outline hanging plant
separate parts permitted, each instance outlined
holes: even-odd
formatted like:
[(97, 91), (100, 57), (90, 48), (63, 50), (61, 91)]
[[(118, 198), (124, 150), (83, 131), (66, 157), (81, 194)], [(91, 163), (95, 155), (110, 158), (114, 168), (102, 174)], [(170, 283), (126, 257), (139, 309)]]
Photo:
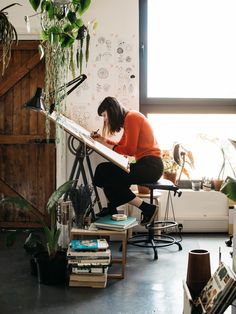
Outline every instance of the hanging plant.
[[(92, 22), (85, 25), (81, 16), (90, 8), (91, 0), (28, 0), (33, 8), (41, 17), (41, 24), (42, 30), (40, 35), (41, 39), (41, 43), (39, 47), (41, 58), (45, 57), (45, 80), (44, 99), (46, 110), (49, 113), (53, 103), (54, 110), (58, 117), (65, 107), (66, 92), (65, 88), (68, 72), (70, 69), (74, 78), (75, 76), (75, 64), (79, 68), (80, 74), (82, 74), (84, 61), (87, 64), (89, 57), (89, 44), (90, 40), (89, 27), (96, 28), (96, 23)], [(27, 25), (27, 29), (30, 29), (29, 21), (32, 16), (26, 16), (25, 19)], [(46, 133), (49, 133), (49, 122), (47, 121)], [(77, 53), (73, 54), (75, 50)]]
[(14, 42), (18, 43), (18, 39), (17, 32), (15, 28), (11, 23), (8, 18), (6, 10), (13, 6), (17, 5), (21, 5), (18, 3), (14, 3), (12, 4), (7, 6), (0, 10), (0, 46), (2, 49), (2, 53), (0, 56), (0, 63), (2, 63), (2, 76), (4, 75), (5, 71), (9, 64), (11, 56), (11, 49), (13, 42)]

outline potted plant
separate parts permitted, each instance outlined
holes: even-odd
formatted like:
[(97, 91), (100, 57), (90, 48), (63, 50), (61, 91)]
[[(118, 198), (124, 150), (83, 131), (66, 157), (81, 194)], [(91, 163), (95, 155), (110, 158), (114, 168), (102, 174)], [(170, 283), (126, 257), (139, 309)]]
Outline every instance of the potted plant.
[[(75, 60), (81, 74), (83, 70), (83, 61), (88, 62), (89, 56), (89, 47), (90, 41), (89, 26), (96, 27), (96, 22), (91, 22), (86, 25), (83, 21), (82, 16), (89, 8), (92, 0), (29, 0), (29, 1), (33, 8), (41, 17), (41, 24), (42, 30), (40, 35), (41, 37), (41, 42), (40, 46), (41, 58), (45, 57), (45, 95), (44, 100), (47, 111), (49, 111), (50, 105), (55, 104), (54, 111), (59, 114), (61, 110), (61, 105), (66, 95), (65, 88), (62, 88), (66, 82), (69, 68), (71, 70), (74, 77), (75, 77)], [(29, 21), (32, 16), (26, 16), (25, 19), (29, 30)]]
[(2, 76), (4, 75), (5, 71), (9, 64), (11, 56), (11, 49), (13, 42), (18, 42), (18, 37), (17, 32), (15, 28), (8, 18), (8, 14), (6, 10), (13, 6), (17, 5), (21, 5), (18, 3), (13, 3), (9, 5), (0, 10), (0, 49), (1, 47), (2, 51), (0, 54), (0, 62), (2, 65)]
[[(57, 205), (60, 198), (67, 192), (71, 189), (74, 182), (74, 180), (70, 180), (60, 186), (57, 190), (53, 192), (49, 199), (47, 203), (47, 210), (48, 216), (43, 220), (33, 209), (30, 203), (26, 200), (22, 198), (18, 197), (6, 197), (1, 200), (0, 203), (9, 203), (13, 204), (18, 207), (24, 211), (31, 212), (37, 217), (42, 226), (45, 240), (44, 245), (44, 249), (42, 252), (41, 242), (41, 238), (34, 236), (34, 232), (29, 234), (31, 235), (27, 238), (29, 243), (25, 242), (25, 244), (34, 248), (37, 241), (41, 250), (35, 255), (35, 261), (37, 265), (38, 274), (38, 278), (40, 283), (49, 284), (57, 284), (65, 282), (66, 266), (66, 255), (65, 251), (60, 250), (58, 245), (58, 241), (60, 234), (60, 229), (57, 228), (56, 219), (56, 215)], [(11, 245), (14, 241), (12, 235), (11, 237)]]
[(200, 134), (200, 138), (201, 138), (204, 140), (206, 140), (216, 145), (218, 148), (220, 152), (222, 157), (222, 161), (218, 175), (214, 178), (212, 180), (213, 185), (215, 190), (219, 192), (226, 176), (226, 164), (228, 164), (234, 176), (235, 176), (235, 173), (230, 161), (227, 155), (226, 151), (226, 141), (225, 141), (222, 139), (216, 137), (212, 138), (208, 136), (205, 134)]
[(163, 150), (162, 154), (163, 166), (164, 164), (163, 178), (167, 179), (171, 181), (175, 184), (176, 182), (177, 170), (179, 169), (179, 165), (177, 163), (174, 159), (173, 154), (171, 150)]
[[(187, 178), (190, 179), (190, 169), (194, 168), (194, 160), (192, 152), (184, 147), (182, 144), (178, 143), (176, 145), (175, 143), (173, 150), (163, 150), (162, 157), (164, 168), (163, 177), (171, 181), (176, 185), (179, 181), (181, 177), (182, 173), (184, 173)], [(177, 178), (177, 173), (178, 175), (178, 181)]]

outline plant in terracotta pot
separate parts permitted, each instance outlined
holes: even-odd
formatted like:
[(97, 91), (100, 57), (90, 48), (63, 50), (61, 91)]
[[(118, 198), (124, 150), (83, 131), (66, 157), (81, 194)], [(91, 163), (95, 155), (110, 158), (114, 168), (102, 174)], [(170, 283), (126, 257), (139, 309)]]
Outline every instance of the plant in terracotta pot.
[[(178, 183), (181, 177), (182, 173), (189, 179), (190, 179), (190, 170), (194, 168), (194, 160), (192, 152), (184, 147), (181, 143), (177, 143), (175, 144), (174, 145), (173, 150), (163, 150), (162, 159), (163, 160), (164, 168), (163, 177), (171, 181), (175, 184), (179, 184)], [(178, 178), (177, 180), (177, 176), (178, 174)]]
[(164, 164), (163, 178), (167, 179), (171, 181), (175, 184), (176, 182), (177, 170), (178, 172), (179, 167), (178, 163), (174, 159), (172, 150), (163, 150), (162, 154), (163, 166)]
[[(36, 253), (35, 260), (37, 265), (39, 282), (46, 284), (57, 284), (65, 282), (66, 264), (66, 253), (60, 249), (58, 245), (58, 241), (60, 234), (60, 229), (57, 228), (56, 218), (56, 214), (58, 202), (61, 197), (73, 187), (74, 179), (66, 182), (53, 192), (49, 199), (47, 203), (47, 210), (48, 216), (43, 219), (35, 212), (31, 204), (26, 200), (22, 198), (18, 197), (6, 197), (1, 200), (0, 203), (9, 203), (13, 204), (17, 207), (24, 211), (28, 212), (32, 212), (38, 219), (42, 226), (44, 238), (41, 243), (41, 238), (35, 237), (35, 233), (33, 230), (30, 234), (25, 243), (31, 248), (38, 244), (40, 248), (40, 252)], [(11, 233), (11, 245), (14, 242), (13, 237)], [(42, 252), (42, 246), (44, 243), (44, 249)]]

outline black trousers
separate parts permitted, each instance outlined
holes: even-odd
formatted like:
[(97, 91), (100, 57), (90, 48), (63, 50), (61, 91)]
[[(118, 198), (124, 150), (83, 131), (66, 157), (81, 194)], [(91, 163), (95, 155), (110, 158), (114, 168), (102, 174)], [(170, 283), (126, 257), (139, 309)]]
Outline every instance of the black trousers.
[(163, 171), (163, 163), (161, 158), (153, 156), (146, 156), (134, 163), (131, 163), (130, 168), (130, 172), (128, 173), (119, 167), (110, 162), (104, 162), (98, 165), (95, 171), (94, 178), (94, 184), (98, 187), (103, 188), (105, 194), (110, 204), (114, 208), (129, 202), (137, 196), (130, 190), (130, 186), (133, 184), (150, 183), (155, 182), (161, 178)]

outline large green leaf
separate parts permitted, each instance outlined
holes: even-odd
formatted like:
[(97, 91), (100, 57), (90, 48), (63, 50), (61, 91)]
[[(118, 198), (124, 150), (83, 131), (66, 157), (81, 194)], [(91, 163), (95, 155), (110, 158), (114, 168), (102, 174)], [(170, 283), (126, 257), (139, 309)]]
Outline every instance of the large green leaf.
[(37, 11), (38, 8), (40, 4), (41, 0), (29, 0), (30, 3), (34, 10)]
[(60, 234), (60, 229), (49, 229), (48, 227), (44, 227), (44, 231), (46, 238), (47, 247), (48, 255), (51, 257), (55, 256), (56, 253), (58, 248), (58, 241)]
[(67, 15), (67, 17), (71, 24), (75, 22), (77, 18), (76, 15), (76, 13), (71, 11), (69, 11)]
[(83, 15), (88, 8), (90, 7), (91, 1), (92, 0), (80, 0), (80, 5), (78, 10), (80, 15)]
[(69, 180), (60, 186), (57, 190), (53, 192), (48, 201), (47, 205), (47, 209), (50, 214), (50, 211), (57, 203), (62, 196), (71, 189), (74, 182), (74, 180)]
[(221, 189), (219, 190), (223, 193), (227, 195), (226, 196), (230, 199), (234, 201), (236, 201), (236, 180), (230, 177), (227, 177), (222, 185)]

